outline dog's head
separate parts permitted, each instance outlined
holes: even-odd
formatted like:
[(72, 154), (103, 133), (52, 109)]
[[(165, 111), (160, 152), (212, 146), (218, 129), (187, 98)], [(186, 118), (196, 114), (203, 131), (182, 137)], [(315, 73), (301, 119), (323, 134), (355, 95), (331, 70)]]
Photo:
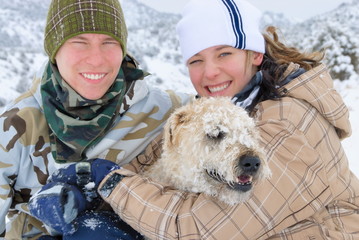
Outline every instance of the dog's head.
[(245, 200), (248, 196), (254, 184), (260, 180), (268, 177), (270, 173), (259, 143), (259, 135), (255, 126), (254, 120), (250, 118), (245, 110), (235, 105), (226, 97), (219, 97), (215, 98), (201, 98), (193, 103), (180, 108), (170, 117), (165, 127), (164, 150), (164, 154), (171, 156), (178, 156), (180, 160), (172, 159), (171, 165), (175, 167), (185, 177), (181, 176), (186, 189), (190, 191), (203, 192), (215, 196), (228, 203), (233, 204)]

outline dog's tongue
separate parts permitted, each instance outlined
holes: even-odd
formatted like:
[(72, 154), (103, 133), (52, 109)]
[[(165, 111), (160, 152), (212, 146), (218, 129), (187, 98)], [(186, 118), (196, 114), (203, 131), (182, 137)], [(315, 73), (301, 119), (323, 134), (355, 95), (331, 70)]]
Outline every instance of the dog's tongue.
[(240, 175), (238, 178), (239, 183), (244, 184), (250, 182), (251, 182), (252, 178), (251, 176), (247, 175)]

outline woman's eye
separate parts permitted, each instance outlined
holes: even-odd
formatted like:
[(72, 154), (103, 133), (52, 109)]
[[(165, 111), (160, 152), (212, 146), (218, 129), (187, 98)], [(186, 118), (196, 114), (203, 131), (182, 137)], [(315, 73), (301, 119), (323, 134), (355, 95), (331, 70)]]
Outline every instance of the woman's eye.
[(218, 56), (223, 57), (229, 55), (231, 55), (231, 53), (229, 52), (224, 52), (222, 53)]
[(191, 65), (197, 63), (198, 63), (202, 60), (191, 60), (191, 62), (190, 60), (188, 64)]

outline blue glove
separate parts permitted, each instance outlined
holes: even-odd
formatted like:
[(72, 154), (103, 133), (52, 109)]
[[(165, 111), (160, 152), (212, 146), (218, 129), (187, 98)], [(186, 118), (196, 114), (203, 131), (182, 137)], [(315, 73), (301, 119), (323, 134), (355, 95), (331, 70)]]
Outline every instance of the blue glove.
[(111, 211), (103, 211), (99, 212), (89, 211), (85, 211), (76, 218), (78, 228), (76, 232), (72, 234), (68, 235), (65, 234), (62, 239), (65, 240), (99, 240), (97, 239), (106, 240), (113, 240), (117, 239), (126, 240), (143, 240), (144, 238), (141, 234), (132, 229), (128, 224), (121, 220), (119, 216), (115, 213)]
[(73, 220), (77, 217), (78, 214), (85, 210), (95, 209), (102, 201), (97, 192), (98, 185), (107, 174), (116, 169), (120, 168), (118, 165), (110, 161), (101, 159), (94, 159), (92, 160), (76, 163), (60, 169), (55, 172), (49, 179), (49, 183), (42, 187), (40, 191), (32, 197), (29, 203), (29, 207), (30, 213), (44, 223), (49, 227), (59, 233), (64, 234), (70, 234), (76, 231), (77, 226)]
[(112, 171), (121, 168), (116, 164), (107, 160), (97, 158), (87, 161), (81, 162), (67, 166), (58, 170), (50, 177), (49, 182), (61, 182), (66, 183), (77, 186), (79, 188), (80, 188), (85, 195), (87, 200), (93, 208), (95, 208), (93, 200), (99, 199), (97, 192), (98, 186), (105, 176)]
[(31, 215), (37, 218), (41, 221), (48, 227), (50, 227), (49, 231), (53, 234), (70, 234), (76, 232), (77, 226), (72, 223), (79, 213), (85, 210), (86, 206), (86, 201), (85, 197), (77, 187), (64, 183), (58, 183), (52, 182), (47, 184), (29, 200), (28, 207)]
[[(78, 177), (81, 178), (88, 178), (90, 183), (94, 181), (96, 188), (106, 175), (112, 171), (121, 168), (116, 163), (106, 160), (97, 158), (69, 165), (67, 167), (59, 169), (50, 176), (49, 182), (62, 182), (74, 185), (78, 185), (79, 181)], [(82, 184), (84, 183), (79, 183)]]

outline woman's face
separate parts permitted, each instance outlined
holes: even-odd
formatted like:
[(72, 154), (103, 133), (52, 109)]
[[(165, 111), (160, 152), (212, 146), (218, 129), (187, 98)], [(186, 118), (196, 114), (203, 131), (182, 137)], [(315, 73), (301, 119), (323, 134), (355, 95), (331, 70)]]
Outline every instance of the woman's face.
[[(187, 63), (191, 80), (193, 85), (200, 96), (227, 96), (232, 97), (243, 89), (249, 82), (256, 72), (263, 59), (263, 54), (254, 52), (248, 55), (247, 51), (223, 45), (208, 48), (200, 52), (189, 59)], [(247, 62), (247, 55), (250, 59)]]
[(123, 52), (120, 43), (108, 35), (102, 34), (81, 34), (67, 40), (60, 48), (55, 57), (59, 71), (62, 77), (75, 91), (83, 97), (90, 100), (96, 100), (101, 98), (108, 90), (114, 82), (119, 71), (123, 57)]

